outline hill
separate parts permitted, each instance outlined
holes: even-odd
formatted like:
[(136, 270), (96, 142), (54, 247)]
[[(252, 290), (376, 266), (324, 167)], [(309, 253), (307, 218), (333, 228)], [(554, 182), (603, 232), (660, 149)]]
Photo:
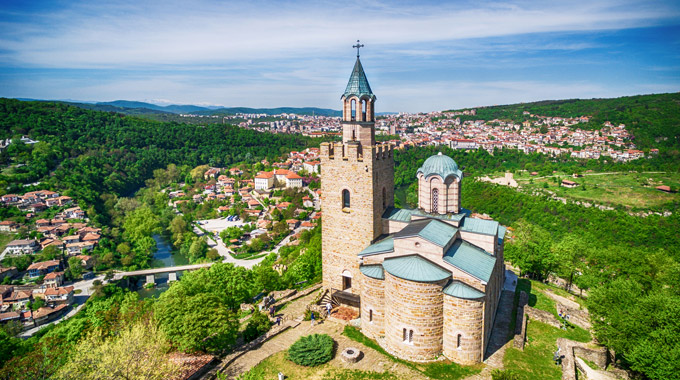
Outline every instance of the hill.
[(4, 169), (0, 176), (0, 194), (25, 191), (23, 184), (39, 181), (40, 187), (59, 190), (101, 211), (102, 194), (129, 195), (144, 185), (144, 181), (152, 176), (155, 169), (164, 168), (170, 163), (193, 167), (203, 164), (226, 166), (244, 161), (253, 163), (265, 158), (272, 159), (283, 153), (318, 145), (320, 141), (302, 136), (264, 133), (223, 124), (189, 128), (184, 124), (171, 122), (166, 123), (112, 113), (88, 110), (63, 103), (35, 102), (24, 102), (12, 99), (0, 99), (0, 139), (11, 139), (26, 135), (40, 143), (32, 145), (14, 143), (0, 152), (0, 163)]
[[(643, 149), (657, 148), (677, 150), (680, 146), (680, 93), (643, 95), (603, 99), (584, 99), (550, 100), (528, 103), (482, 107), (476, 108), (477, 114), (473, 116), (461, 116), (461, 120), (491, 120), (496, 119), (520, 122), (530, 119), (529, 115), (522, 114), (526, 111), (531, 114), (555, 117), (570, 117), (591, 116), (589, 122), (574, 126), (582, 129), (597, 130), (601, 129), (604, 123), (608, 121), (615, 125), (625, 124), (627, 129), (634, 137), (634, 141), (638, 148)], [(457, 110), (444, 111), (452, 112)]]

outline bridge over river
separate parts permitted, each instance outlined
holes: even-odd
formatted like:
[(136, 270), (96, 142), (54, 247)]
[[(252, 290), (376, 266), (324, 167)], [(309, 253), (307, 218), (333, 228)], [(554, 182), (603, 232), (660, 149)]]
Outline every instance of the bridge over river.
[(126, 277), (141, 276), (146, 276), (146, 283), (155, 283), (155, 275), (162, 273), (169, 273), (169, 282), (177, 280), (177, 272), (184, 271), (189, 271), (209, 267), (215, 263), (212, 262), (208, 263), (189, 265), (174, 266), (170, 267), (155, 268), (125, 272), (117, 272), (114, 276), (113, 280), (119, 280)]

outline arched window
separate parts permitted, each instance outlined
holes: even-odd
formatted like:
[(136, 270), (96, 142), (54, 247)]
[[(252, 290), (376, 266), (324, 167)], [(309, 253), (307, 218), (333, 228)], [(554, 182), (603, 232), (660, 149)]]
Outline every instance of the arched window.
[(361, 101), (361, 105), (362, 115), (361, 121), (367, 121), (366, 115), (367, 111), (367, 103), (365, 99)]
[(382, 198), (383, 208), (384, 210), (387, 206), (386, 189), (387, 188), (383, 187), (382, 192)]
[(432, 205), (432, 213), (437, 213), (438, 211), (438, 189), (436, 188), (432, 190), (432, 195), (431, 199)]
[(409, 330), (408, 342), (411, 343), (412, 343), (413, 339), (413, 330)]
[(356, 100), (352, 98), (351, 103), (351, 119), (352, 121), (356, 120), (357, 106)]
[(457, 337), (457, 341), (456, 348), (460, 348), (461, 346), (461, 341), (462, 337), (461, 334), (458, 334)]
[(345, 189), (342, 192), (342, 207), (345, 208), (349, 208), (350, 206), (350, 194), (349, 190)]
[(403, 341), (406, 342), (408, 338), (407, 329), (405, 328), (403, 328)]

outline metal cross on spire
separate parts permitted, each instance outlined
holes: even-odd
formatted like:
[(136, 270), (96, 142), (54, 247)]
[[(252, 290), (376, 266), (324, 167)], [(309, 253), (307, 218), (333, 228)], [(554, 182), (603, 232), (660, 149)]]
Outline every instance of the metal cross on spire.
[(360, 44), (360, 40), (357, 40), (357, 44), (352, 46), (354, 47), (352, 48), (356, 48), (357, 50), (357, 57), (358, 59), (360, 55), (359, 53), (359, 49), (365, 46), (362, 44)]

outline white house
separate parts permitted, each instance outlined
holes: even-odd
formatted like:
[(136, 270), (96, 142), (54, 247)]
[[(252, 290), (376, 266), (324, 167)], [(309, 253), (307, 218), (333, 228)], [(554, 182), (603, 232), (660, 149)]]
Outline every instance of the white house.
[(270, 172), (260, 172), (255, 177), (254, 183), (256, 190), (266, 190), (271, 189), (274, 185), (275, 180), (274, 173)]

